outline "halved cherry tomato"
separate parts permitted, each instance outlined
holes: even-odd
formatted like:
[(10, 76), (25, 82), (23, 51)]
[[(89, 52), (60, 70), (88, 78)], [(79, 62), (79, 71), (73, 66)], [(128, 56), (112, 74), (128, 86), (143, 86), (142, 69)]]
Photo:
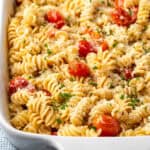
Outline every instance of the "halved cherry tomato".
[(41, 90), (47, 95), (45, 96), (51, 96), (51, 94), (48, 90), (44, 89)]
[(69, 73), (74, 76), (82, 77), (86, 77), (90, 75), (90, 71), (88, 66), (84, 63), (79, 61), (73, 60), (75, 61), (71, 61), (69, 64)]
[(27, 86), (28, 85), (28, 81), (22, 77), (17, 77), (13, 79), (12, 79), (9, 84), (9, 93), (10, 95), (16, 92), (18, 89), (19, 87), (21, 89)]
[(61, 15), (59, 11), (55, 10), (52, 10), (48, 11), (48, 12), (46, 16), (46, 20), (51, 23), (55, 24), (55, 27), (59, 29), (64, 26), (65, 22), (65, 20), (63, 16)]
[(127, 13), (124, 9), (120, 8), (117, 8), (119, 9), (115, 9), (111, 14), (112, 19), (114, 23), (120, 26), (128, 26), (133, 23), (131, 21), (132, 19), (128, 12)]
[(97, 53), (97, 50), (96, 49), (89, 41), (85, 40), (81, 40), (79, 43), (79, 56), (82, 57), (86, 57), (88, 53), (94, 52), (92, 53)]
[(127, 79), (128, 80), (133, 78), (132, 70), (130, 69), (125, 69), (124, 71), (125, 79)]
[(102, 115), (99, 121), (99, 118), (96, 118), (93, 123), (93, 124), (97, 129), (101, 129), (102, 131), (101, 135), (104, 136), (116, 136), (118, 135), (120, 131), (120, 127), (119, 123), (116, 119), (111, 116), (107, 115)]
[(101, 44), (102, 51), (105, 51), (109, 49), (109, 46), (107, 42), (105, 41), (104, 40)]
[(115, 0), (115, 7), (118, 8), (123, 8), (124, 6), (124, 0)]

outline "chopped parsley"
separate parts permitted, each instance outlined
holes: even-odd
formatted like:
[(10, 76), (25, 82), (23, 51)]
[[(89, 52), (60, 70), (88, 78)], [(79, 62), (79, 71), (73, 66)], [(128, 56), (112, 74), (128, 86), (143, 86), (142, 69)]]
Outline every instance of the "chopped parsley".
[(129, 104), (130, 107), (131, 105), (134, 110), (136, 105), (137, 106), (140, 101), (138, 98), (131, 98), (131, 100)]
[(97, 83), (92, 81), (90, 81), (89, 84), (95, 86), (97, 86)]
[(110, 82), (109, 89), (113, 89), (114, 87), (113, 83), (111, 83)]
[(96, 29), (97, 33), (101, 33), (100, 32), (99, 28)]
[(47, 49), (47, 53), (48, 55), (52, 54), (52, 50), (50, 48), (49, 50), (48, 44), (45, 44), (45, 46)]
[(72, 77), (71, 76), (70, 81), (74, 81), (76, 80)]
[(128, 9), (128, 12), (131, 17), (132, 15), (132, 10), (130, 9)]
[(90, 126), (89, 129), (93, 129), (95, 132), (97, 130), (95, 126)]
[(28, 79), (32, 79), (32, 76), (30, 75), (29, 74)]
[(47, 51), (48, 55), (52, 54), (52, 51), (49, 49), (47, 49)]
[(60, 124), (62, 123), (62, 120), (59, 118), (57, 118), (56, 121), (59, 125)]
[(96, 66), (94, 66), (93, 69), (94, 70), (98, 69), (98, 67)]
[(60, 93), (59, 96), (62, 100), (67, 101), (73, 96), (72, 94), (68, 93)]
[(61, 83), (60, 85), (60, 89), (63, 89), (61, 88), (65, 87), (65, 85)]
[(126, 96), (122, 94), (120, 97), (121, 100), (122, 98), (122, 101), (125, 97)]
[(118, 41), (114, 41), (113, 45), (111, 46), (114, 48), (118, 45)]
[(61, 110), (65, 110), (67, 106), (68, 107), (69, 106), (65, 103), (63, 103), (60, 107)]

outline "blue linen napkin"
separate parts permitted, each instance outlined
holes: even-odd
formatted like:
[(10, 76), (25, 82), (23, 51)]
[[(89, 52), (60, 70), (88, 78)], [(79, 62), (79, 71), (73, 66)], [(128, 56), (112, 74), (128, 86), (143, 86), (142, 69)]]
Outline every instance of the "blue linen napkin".
[(6, 137), (5, 134), (1, 128), (0, 129), (0, 150), (18, 150), (11, 144), (10, 143)]

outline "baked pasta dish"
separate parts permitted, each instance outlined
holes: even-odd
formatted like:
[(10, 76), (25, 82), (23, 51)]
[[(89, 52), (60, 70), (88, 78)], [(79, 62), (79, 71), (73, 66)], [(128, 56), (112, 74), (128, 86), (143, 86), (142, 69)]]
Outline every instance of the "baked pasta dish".
[(113, 136), (133, 136), (150, 135), (150, 0), (17, 0), (14, 15), (10, 19), (8, 27), (8, 50), (9, 71), (10, 79), (8, 87), (10, 117), (10, 121), (13, 126), (18, 129), (27, 132), (63, 136), (85, 136), (90, 137)]

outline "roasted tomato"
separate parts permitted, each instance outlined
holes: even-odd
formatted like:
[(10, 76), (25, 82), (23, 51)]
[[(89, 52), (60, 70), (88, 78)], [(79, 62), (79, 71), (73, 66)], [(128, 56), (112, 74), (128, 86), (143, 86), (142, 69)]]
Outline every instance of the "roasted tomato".
[(13, 79), (12, 79), (9, 84), (9, 93), (10, 95), (14, 93), (20, 88), (21, 89), (27, 86), (28, 85), (28, 81), (22, 77), (17, 77)]
[(97, 53), (97, 50), (96, 49), (89, 41), (85, 40), (81, 40), (79, 43), (79, 56), (82, 57), (86, 57), (88, 53), (94, 52), (92, 53)]
[(129, 26), (131, 23), (132, 17), (129, 15), (130, 14), (123, 9), (121, 8), (117, 9), (115, 9), (111, 14), (113, 22), (118, 25), (121, 26)]
[(97, 129), (101, 129), (102, 131), (101, 136), (116, 136), (118, 135), (120, 131), (120, 127), (119, 123), (116, 119), (111, 116), (107, 115), (103, 115), (99, 118), (96, 118), (93, 123), (93, 124)]
[(111, 15), (112, 17), (113, 22), (118, 25), (123, 26), (129, 26), (131, 24), (135, 23), (137, 19), (138, 7), (133, 7), (129, 8), (129, 12), (127, 12), (124, 8), (124, 0), (115, 0), (115, 9), (112, 13)]
[(82, 77), (86, 77), (90, 75), (90, 71), (88, 66), (84, 63), (79, 61), (73, 60), (75, 61), (71, 61), (69, 64), (69, 73), (74, 76)]
[(48, 12), (46, 16), (46, 20), (49, 22), (54, 24), (57, 29), (58, 29), (62, 28), (65, 24), (65, 19), (64, 18), (59, 11), (55, 10), (52, 10), (48, 11)]
[(105, 51), (109, 49), (109, 46), (107, 42), (105, 41), (104, 40), (101, 44), (102, 51)]

